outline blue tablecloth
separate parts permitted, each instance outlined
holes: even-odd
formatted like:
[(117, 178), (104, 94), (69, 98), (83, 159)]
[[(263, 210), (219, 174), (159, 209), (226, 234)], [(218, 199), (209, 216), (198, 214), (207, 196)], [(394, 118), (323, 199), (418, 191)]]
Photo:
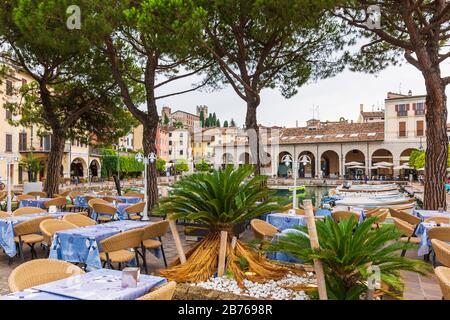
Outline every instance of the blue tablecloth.
[[(429, 253), (432, 245), (430, 239), (429, 239), (427, 234), (430, 229), (437, 227), (438, 226), (434, 223), (429, 223), (423, 222), (418, 225), (418, 226), (415, 232), (416, 236), (420, 237), (422, 239), (421, 240), (418, 251), (418, 255), (421, 256), (425, 255)], [(449, 227), (450, 225), (446, 224), (442, 224), (439, 226), (445, 227)]]
[(49, 213), (29, 214), (31, 215), (14, 216), (6, 218), (0, 218), (0, 245), (4, 250), (6, 254), (10, 257), (14, 257), (17, 253), (16, 246), (14, 239), (15, 235), (14, 234), (14, 226), (19, 223), (33, 219), (39, 217), (48, 215), (56, 218), (60, 218), (69, 212), (59, 212), (51, 214)]
[(302, 215), (295, 215), (279, 213), (270, 213), (272, 214), (268, 214), (266, 218), (266, 222), (267, 222), (274, 226), (279, 230), (282, 231), (286, 229), (290, 229), (296, 226), (302, 225), (306, 225), (307, 217)]
[[(66, 230), (58, 232), (54, 235), (49, 258), (63, 260), (75, 263), (83, 263), (87, 265), (88, 270), (101, 268), (100, 251), (100, 241), (121, 232), (143, 227), (152, 222), (144, 221), (139, 221), (123, 220), (74, 229)], [(159, 251), (155, 251), (155, 255), (159, 254)]]
[(140, 275), (140, 280), (135, 288), (122, 288), (122, 271), (106, 269), (100, 269), (88, 273), (71, 277), (61, 280), (34, 287), (31, 289), (0, 297), (0, 299), (5, 300), (62, 300), (66, 299), (87, 300), (134, 300), (146, 294), (153, 288), (161, 285), (167, 282), (166, 278), (148, 275)]
[(29, 199), (21, 200), (19, 203), (19, 208), (24, 207), (34, 207), (45, 208), (44, 205), (45, 202), (52, 199), (53, 198), (40, 198), (39, 200), (35, 199)]
[(440, 213), (439, 211), (435, 210), (419, 210), (415, 209), (414, 211), (413, 209), (413, 214), (420, 218), (423, 221), (428, 218), (433, 217), (445, 217), (450, 218), (450, 212), (446, 212)]
[[(290, 263), (301, 263), (303, 262), (299, 259), (289, 254), (281, 252), (271, 252), (267, 254), (267, 258), (273, 260)], [(276, 234), (273, 239), (272, 242), (276, 242), (278, 240), (282, 237), (289, 233), (301, 233), (305, 235), (305, 236), (309, 238), (307, 234), (300, 231), (296, 229), (285, 229), (280, 233)]]
[[(87, 200), (87, 196), (102, 198), (106, 196), (104, 195), (80, 195), (82, 196), (77, 196), (74, 201), (75, 206), (83, 208), (89, 208)], [(117, 199), (123, 202), (124, 203), (134, 204), (142, 201), (143, 200), (139, 197), (127, 196), (109, 196)]]

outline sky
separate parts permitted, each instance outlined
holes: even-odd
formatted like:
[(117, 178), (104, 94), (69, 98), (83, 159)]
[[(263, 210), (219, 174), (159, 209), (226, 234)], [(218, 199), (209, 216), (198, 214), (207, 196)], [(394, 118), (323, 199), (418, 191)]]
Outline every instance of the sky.
[[(295, 127), (298, 120), (298, 126), (304, 126), (307, 120), (315, 117), (323, 121), (328, 120), (337, 120), (341, 117), (351, 120), (357, 120), (359, 113), (360, 104), (364, 104), (365, 111), (377, 110), (384, 107), (384, 101), (388, 91), (407, 94), (410, 89), (414, 95), (426, 94), (422, 74), (414, 67), (406, 63), (401, 66), (391, 66), (375, 75), (346, 71), (332, 78), (311, 83), (299, 88), (298, 94), (287, 100), (276, 90), (263, 90), (261, 96), (261, 103), (258, 109), (258, 123), (268, 126), (275, 125), (285, 127)], [(238, 126), (242, 126), (245, 120), (246, 103), (238, 97), (231, 87), (226, 87), (221, 90), (213, 92), (193, 92), (160, 100), (158, 107), (167, 106), (171, 107), (172, 111), (179, 110), (195, 113), (196, 105), (208, 105), (210, 113), (215, 112), (221, 122), (234, 118)], [(190, 88), (190, 81), (177, 84), (169, 90), (176, 89), (181, 90)], [(450, 61), (446, 65), (442, 65), (442, 76), (450, 76)], [(450, 86), (447, 86), (446, 95), (450, 97)]]

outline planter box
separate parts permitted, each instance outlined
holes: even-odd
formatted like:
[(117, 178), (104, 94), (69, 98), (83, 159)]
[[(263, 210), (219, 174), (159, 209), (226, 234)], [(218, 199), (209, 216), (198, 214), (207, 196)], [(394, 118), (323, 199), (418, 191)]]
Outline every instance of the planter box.
[(262, 300), (256, 298), (224, 292), (210, 289), (206, 289), (188, 284), (184, 283), (177, 284), (175, 293), (173, 297), (174, 300)]
[(23, 192), (24, 194), (37, 191), (38, 192), (42, 192), (43, 190), (43, 183), (41, 182), (25, 182), (23, 185)]

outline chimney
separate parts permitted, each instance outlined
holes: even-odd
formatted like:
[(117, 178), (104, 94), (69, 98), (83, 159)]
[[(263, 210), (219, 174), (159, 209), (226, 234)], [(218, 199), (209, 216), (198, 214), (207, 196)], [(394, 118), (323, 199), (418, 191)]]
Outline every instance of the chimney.
[(364, 105), (362, 104), (360, 104), (360, 112), (361, 114), (364, 110)]
[(412, 96), (412, 91), (410, 89), (408, 92), (408, 96)]

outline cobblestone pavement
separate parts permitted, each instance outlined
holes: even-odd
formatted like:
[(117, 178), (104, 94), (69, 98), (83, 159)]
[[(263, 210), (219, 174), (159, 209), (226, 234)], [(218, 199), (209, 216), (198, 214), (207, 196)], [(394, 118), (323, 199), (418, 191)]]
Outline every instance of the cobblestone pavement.
[[(420, 276), (414, 273), (404, 271), (403, 276), (405, 280), (405, 286), (404, 299), (411, 300), (439, 300), (443, 297), (436, 279), (434, 275), (428, 277)], [(21, 263), (20, 258), (14, 258), (13, 262), (10, 266), (8, 263), (8, 257), (4, 254), (0, 254), (0, 295), (8, 293), (8, 277), (12, 270)], [(167, 259), (169, 263), (177, 257), (177, 253), (170, 230), (163, 238), (163, 242)], [(164, 264), (162, 259), (157, 259), (152, 255), (148, 255), (148, 264), (150, 273), (157, 274), (159, 268), (164, 268)], [(178, 226), (179, 234), (186, 252), (191, 247), (196, 244), (194, 241), (186, 241), (182, 226)], [(248, 230), (241, 236), (241, 240), (248, 240), (253, 238), (252, 233)], [(421, 259), (421, 257), (418, 257), (415, 250), (410, 250), (407, 254), (410, 258)], [(43, 250), (37, 249), (39, 258), (46, 258)], [(29, 251), (25, 251), (25, 255), (26, 259), (30, 259)], [(152, 218), (152, 220), (160, 220), (157, 218)]]

